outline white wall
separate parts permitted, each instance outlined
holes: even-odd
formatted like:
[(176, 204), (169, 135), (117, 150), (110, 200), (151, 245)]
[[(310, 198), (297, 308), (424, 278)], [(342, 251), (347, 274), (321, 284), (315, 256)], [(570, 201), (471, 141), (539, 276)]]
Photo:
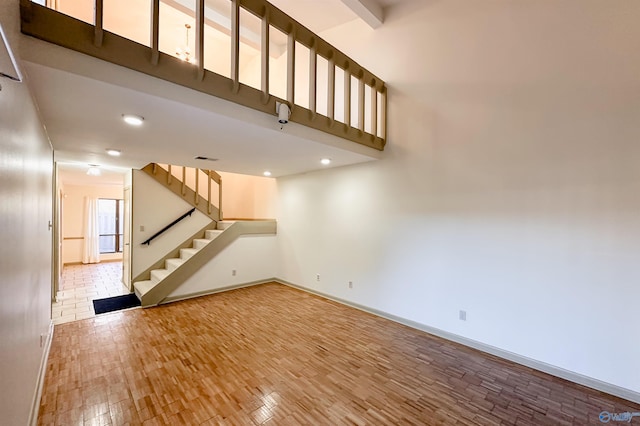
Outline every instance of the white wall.
[(144, 271), (196, 232), (212, 221), (198, 210), (152, 241), (150, 245), (144, 245), (140, 244), (193, 207), (191, 205), (148, 176), (145, 172), (134, 170), (133, 175), (132, 200), (132, 233), (131, 238), (132, 264), (131, 269), (133, 278)]
[[(177, 289), (168, 296), (172, 298), (179, 298), (204, 292), (211, 292), (221, 288), (258, 281), (266, 280), (276, 277), (279, 261), (279, 255), (276, 236), (270, 235), (250, 235), (240, 237), (186, 281)], [(237, 275), (231, 274), (234, 269)]]
[(219, 172), (222, 178), (223, 190), (223, 212), (224, 218), (247, 219), (272, 219), (276, 217), (277, 195), (277, 188), (275, 179), (231, 173)]
[[(640, 61), (634, 52), (640, 31), (634, 20), (640, 12), (640, 2), (617, 2), (615, 6), (593, 0), (471, 2), (453, 0), (445, 2), (415, 2), (390, 9), (385, 26), (374, 32), (355, 21), (322, 36), (389, 82), (389, 142), (383, 161), (278, 179), (278, 237), (282, 258), (280, 278), (308, 287), (640, 393), (640, 346), (633, 341), (639, 330), (635, 302), (640, 299), (640, 167), (639, 127)], [(460, 309), (467, 311), (467, 322), (457, 320)]]
[[(62, 209), (62, 229), (63, 233), (62, 250), (62, 258), (64, 264), (75, 263), (82, 262), (84, 241), (84, 221), (85, 197), (92, 197), (110, 199), (123, 199), (123, 189), (122, 185), (103, 185), (99, 186), (95, 185), (72, 185), (66, 184), (63, 188), (64, 195)], [(122, 253), (106, 253), (100, 255), (100, 261), (118, 260), (122, 260)]]
[[(51, 259), (52, 234), (47, 224), (52, 219), (52, 150), (32, 99), (26, 82), (20, 83), (0, 78), (0, 175), (0, 235), (2, 239), (0, 246), (0, 369), (0, 422), (5, 425), (28, 425), (32, 401), (35, 397), (41, 361), (44, 349), (41, 345), (41, 335), (46, 337), (49, 331), (50, 321), (52, 264)], [(19, 37), (18, 1), (0, 0), (0, 22), (14, 50), (18, 51)]]

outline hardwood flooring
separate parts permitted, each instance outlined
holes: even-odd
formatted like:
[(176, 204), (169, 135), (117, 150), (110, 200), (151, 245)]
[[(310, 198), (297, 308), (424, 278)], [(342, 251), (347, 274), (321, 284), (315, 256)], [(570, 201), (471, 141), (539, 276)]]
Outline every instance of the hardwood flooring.
[(266, 284), (153, 308), (112, 313), (56, 326), (41, 400), (39, 425), (85, 425), (163, 424), (176, 425), (303, 425), (570, 425), (600, 424), (599, 413), (640, 412), (638, 405), (506, 361), (280, 284)]

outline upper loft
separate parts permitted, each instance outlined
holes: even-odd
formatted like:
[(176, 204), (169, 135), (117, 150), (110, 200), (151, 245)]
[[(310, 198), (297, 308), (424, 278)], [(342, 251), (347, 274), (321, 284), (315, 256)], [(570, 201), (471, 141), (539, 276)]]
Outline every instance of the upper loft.
[(382, 152), (386, 142), (386, 87), (384, 82), (265, 0), (147, 0), (125, 1), (81, 0), (70, 1), (50, 0), (36, 2), (21, 0), (21, 20), (23, 33), (88, 55), (271, 115), (277, 115), (276, 103), (283, 103), (291, 107), (290, 121)]

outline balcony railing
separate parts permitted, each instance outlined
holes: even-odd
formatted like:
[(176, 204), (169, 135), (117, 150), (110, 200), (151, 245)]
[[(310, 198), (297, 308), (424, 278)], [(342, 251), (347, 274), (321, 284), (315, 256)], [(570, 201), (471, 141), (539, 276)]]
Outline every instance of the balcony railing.
[(267, 113), (276, 115), (276, 102), (286, 103), (291, 109), (290, 120), (382, 151), (386, 142), (386, 87), (383, 81), (265, 0), (76, 0), (72, 1), (46, 0), (47, 7), (29, 0), (21, 0), (22, 32), (31, 36)]

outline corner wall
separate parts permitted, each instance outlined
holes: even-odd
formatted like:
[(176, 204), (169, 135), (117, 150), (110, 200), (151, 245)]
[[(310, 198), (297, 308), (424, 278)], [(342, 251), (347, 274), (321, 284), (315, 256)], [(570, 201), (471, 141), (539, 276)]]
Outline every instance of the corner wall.
[[(640, 156), (637, 94), (640, 60), (628, 54), (640, 34), (631, 17), (640, 10), (632, 1), (613, 9), (599, 2), (552, 2), (413, 2), (392, 9), (384, 26), (372, 33), (350, 23), (323, 36), (389, 82), (389, 142), (382, 161), (278, 179), (278, 236), (283, 262), (278, 276), (287, 281), (635, 392), (640, 394), (640, 346), (633, 341), (639, 328), (636, 304), (640, 297)], [(425, 40), (419, 51), (411, 50), (415, 40)], [(467, 321), (458, 320), (460, 310), (466, 311)]]
[[(32, 406), (37, 390), (42, 359), (51, 321), (50, 317), (52, 282), (52, 264), (51, 260), (52, 234), (47, 225), (52, 219), (52, 183), (53, 163), (52, 150), (26, 83), (15, 82), (0, 77), (0, 183), (0, 232), (2, 239), (0, 246), (0, 356), (0, 403), (1, 423), (8, 425), (25, 425), (29, 423)], [(18, 2), (4, 1), (0, 1), (0, 21), (14, 51), (18, 53)]]

